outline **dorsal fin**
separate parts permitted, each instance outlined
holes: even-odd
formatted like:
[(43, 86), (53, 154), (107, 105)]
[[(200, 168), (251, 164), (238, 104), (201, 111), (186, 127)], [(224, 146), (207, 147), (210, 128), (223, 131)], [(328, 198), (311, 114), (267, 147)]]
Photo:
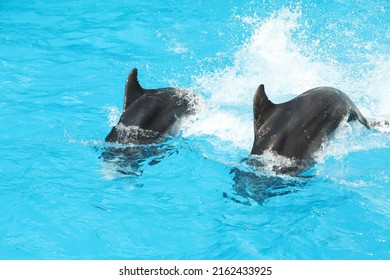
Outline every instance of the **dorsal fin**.
[(254, 117), (254, 123), (255, 129), (259, 129), (269, 117), (272, 113), (275, 106), (275, 104), (270, 101), (267, 96), (264, 89), (264, 85), (262, 83), (258, 88), (255, 94), (254, 99), (253, 105)]
[(125, 110), (136, 100), (142, 95), (144, 91), (142, 87), (140, 85), (138, 81), (138, 73), (137, 68), (134, 68), (129, 74), (126, 83), (124, 101), (124, 106), (123, 110)]

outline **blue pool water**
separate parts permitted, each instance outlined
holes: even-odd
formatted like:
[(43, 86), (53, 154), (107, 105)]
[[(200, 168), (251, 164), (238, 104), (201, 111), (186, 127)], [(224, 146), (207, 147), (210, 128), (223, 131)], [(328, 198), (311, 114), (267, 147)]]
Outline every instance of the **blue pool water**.
[[(28, 1), (8, 0), (0, 3), (0, 240), (0, 259), (390, 259), (390, 134), (385, 131), (369, 131), (357, 124), (344, 124), (318, 154), (318, 163), (310, 172), (312, 178), (296, 178), (277, 176), (268, 170), (254, 170), (242, 160), (248, 156), (253, 139), (252, 122), (252, 100), (256, 87), (263, 82), (272, 101), (283, 102), (312, 87), (325, 85), (337, 87), (346, 92), (370, 120), (390, 120), (390, 30), (389, 1), (300, 1), (298, 5), (293, 1), (188, 1)], [(104, 160), (101, 156), (105, 149), (104, 138), (120, 116), (126, 75), (134, 67), (138, 67), (140, 83), (147, 88), (178, 86), (191, 89), (200, 99), (197, 114), (185, 122), (179, 136), (165, 143), (148, 148), (159, 152), (145, 157), (132, 175), (124, 174), (122, 165)], [(241, 170), (244, 175), (239, 181), (234, 176), (233, 169)]]

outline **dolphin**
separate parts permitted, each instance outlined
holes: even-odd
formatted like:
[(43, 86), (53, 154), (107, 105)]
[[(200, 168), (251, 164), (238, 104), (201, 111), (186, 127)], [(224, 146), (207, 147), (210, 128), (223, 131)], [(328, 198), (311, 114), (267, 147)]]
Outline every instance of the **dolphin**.
[(320, 150), (321, 146), (332, 134), (343, 121), (350, 121), (357, 120), (366, 127), (370, 129), (370, 124), (347, 95), (339, 89), (328, 87), (318, 87), (307, 91), (287, 102), (279, 104), (275, 104), (269, 100), (264, 89), (264, 85), (260, 84), (255, 94), (253, 103), (254, 123), (254, 140), (251, 154), (256, 155), (262, 155), (268, 151), (292, 160), (294, 163), (290, 166), (286, 166), (276, 170), (279, 173), (294, 175), (300, 174), (314, 165), (316, 152)]
[(178, 134), (181, 120), (194, 112), (194, 107), (195, 97), (188, 90), (170, 87), (166, 88), (150, 89), (146, 89), (142, 88), (138, 81), (138, 72), (135, 67), (129, 74), (126, 82), (124, 104), (123, 111), (118, 123), (110, 132), (105, 139), (106, 142), (111, 142), (123, 144), (148, 144), (158, 142), (163, 140), (169, 135), (175, 136)]

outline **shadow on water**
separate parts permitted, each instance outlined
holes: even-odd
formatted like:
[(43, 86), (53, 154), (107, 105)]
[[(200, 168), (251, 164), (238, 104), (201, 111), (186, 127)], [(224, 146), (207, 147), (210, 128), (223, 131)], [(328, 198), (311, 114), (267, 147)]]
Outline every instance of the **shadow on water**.
[[(226, 192), (222, 193), (224, 197), (238, 203), (246, 205), (263, 204), (268, 198), (290, 194), (303, 189), (309, 182), (308, 178), (313, 177), (306, 173), (298, 176), (280, 175), (276, 172), (268, 170), (258, 164), (254, 164), (253, 158), (244, 160), (238, 167), (232, 167), (230, 173), (233, 180), (233, 188), (230, 193)], [(175, 137), (161, 142), (148, 144), (117, 144), (107, 143), (104, 147), (100, 149), (101, 153), (100, 157), (103, 161), (104, 165), (104, 172), (109, 180), (123, 177), (136, 178), (142, 175), (145, 167), (156, 165), (166, 158), (178, 153), (179, 149)]]
[(149, 166), (157, 164), (166, 157), (168, 157), (177, 152), (177, 150), (173, 144), (168, 141), (150, 144), (108, 144), (104, 147), (100, 157), (105, 164), (105, 169), (110, 170), (110, 172), (118, 177), (123, 176), (131, 176), (135, 177), (141, 175), (145, 166), (149, 165)]
[(306, 172), (300, 175), (293, 176), (287, 175), (281, 175), (277, 173), (268, 171), (261, 166), (252, 166), (246, 162), (241, 166), (232, 168), (230, 173), (233, 177), (233, 194), (223, 193), (224, 197), (228, 198), (235, 202), (247, 205), (258, 204), (263, 204), (268, 199), (277, 196), (281, 196), (293, 193), (301, 190), (308, 185), (309, 181), (308, 179), (313, 177), (310, 172)]

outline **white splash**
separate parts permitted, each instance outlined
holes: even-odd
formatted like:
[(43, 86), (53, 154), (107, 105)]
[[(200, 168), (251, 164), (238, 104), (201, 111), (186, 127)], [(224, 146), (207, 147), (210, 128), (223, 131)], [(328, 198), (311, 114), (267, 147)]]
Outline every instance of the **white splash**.
[(106, 106), (102, 108), (103, 113), (104, 112), (107, 112), (108, 116), (108, 123), (110, 127), (114, 126), (118, 123), (120, 116), (120, 110), (115, 106)]
[[(330, 57), (322, 58), (315, 54), (310, 54), (310, 50), (314, 50), (312, 41), (305, 41), (305, 35), (298, 32), (303, 29), (300, 22), (302, 14), (301, 9), (291, 10), (284, 7), (265, 20), (256, 16), (239, 18), (253, 30), (252, 34), (234, 55), (234, 60), (231, 66), (198, 76), (192, 90), (208, 97), (193, 123), (184, 128), (184, 136), (193, 135), (207, 135), (220, 138), (220, 140), (231, 143), (232, 147), (250, 151), (253, 140), (253, 125), (252, 108), (253, 96), (259, 84), (264, 83), (266, 91), (271, 100), (277, 103), (286, 101), (299, 94), (311, 88), (325, 85), (337, 87), (346, 92), (369, 119), (390, 119), (390, 96), (387, 91), (390, 86), (388, 74), (390, 69), (389, 56), (384, 55), (380, 57), (372, 56), (370, 72), (354, 71), (355, 65), (343, 64)], [(325, 150), (336, 156), (342, 156), (352, 150), (366, 149), (368, 145), (363, 145), (358, 141), (353, 145), (348, 145), (348, 140), (352, 132), (356, 134), (357, 129), (344, 128), (346, 136)], [(371, 143), (374, 147), (382, 146), (383, 141)], [(340, 151), (340, 145), (345, 145)], [(365, 133), (359, 130), (357, 133)]]
[(169, 51), (173, 53), (180, 54), (184, 54), (188, 52), (188, 50), (187, 46), (183, 43), (178, 42), (175, 40), (173, 40), (169, 43), (168, 50)]
[(200, 92), (209, 97), (203, 109), (198, 115), (197, 122), (185, 130), (185, 135), (211, 135), (232, 143), (234, 147), (249, 150), (253, 141), (253, 131), (252, 104), (254, 94), (260, 83), (264, 83), (266, 91), (272, 100), (276, 102), (285, 101), (286, 95), (291, 97), (291, 93), (299, 93), (303, 90), (319, 84), (326, 84), (325, 81), (333, 78), (337, 74), (333, 68), (304, 56), (301, 52), (300, 46), (293, 42), (292, 31), (297, 28), (300, 11), (291, 11), (287, 9), (282, 9), (266, 20), (261, 20), (255, 16), (254, 18), (244, 17), (244, 22), (252, 24), (254, 31), (252, 35), (239, 49), (234, 56), (234, 64), (223, 69), (197, 77), (193, 90), (196, 92)]

